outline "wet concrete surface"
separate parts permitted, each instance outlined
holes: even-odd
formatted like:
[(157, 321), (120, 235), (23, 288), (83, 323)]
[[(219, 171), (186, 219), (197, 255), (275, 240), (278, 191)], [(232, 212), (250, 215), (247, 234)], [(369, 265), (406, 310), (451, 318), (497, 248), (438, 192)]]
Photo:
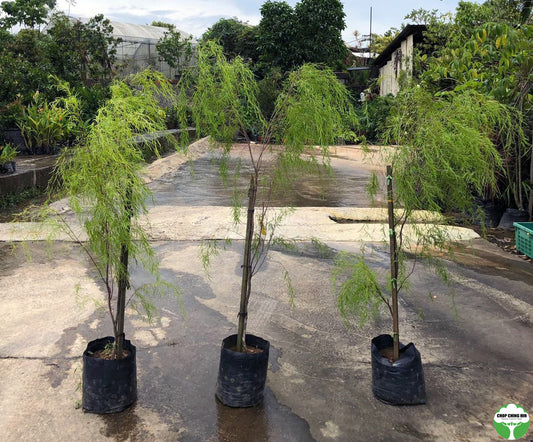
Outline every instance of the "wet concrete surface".
[[(241, 241), (236, 241), (214, 260), (209, 280), (198, 261), (199, 245), (193, 241), (155, 243), (165, 280), (182, 288), (181, 301), (169, 296), (154, 300), (161, 315), (160, 322), (151, 327), (130, 312), (126, 324), (127, 336), (137, 345), (139, 398), (135, 405), (119, 415), (103, 416), (82, 413), (77, 407), (80, 401), (81, 353), (87, 341), (110, 333), (109, 319), (91, 300), (99, 298), (88, 265), (73, 244), (52, 244), (47, 252), (43, 243), (29, 244), (34, 260), (27, 261), (24, 249), (16, 249), (1, 265), (2, 283), (9, 287), (2, 294), (0, 335), (0, 427), (4, 440), (229, 441), (358, 441), (417, 440), (476, 441), (497, 440), (492, 425), (493, 414), (505, 403), (516, 403), (530, 409), (533, 396), (532, 353), (526, 350), (533, 337), (533, 330), (520, 305), (507, 302), (517, 293), (531, 293), (530, 279), (522, 276), (520, 266), (508, 265), (509, 277), (495, 273), (490, 280), (469, 267), (468, 262), (497, 252), (483, 243), (463, 264), (446, 262), (455, 285), (451, 288), (441, 283), (433, 274), (420, 266), (413, 278), (411, 289), (401, 297), (400, 317), (403, 340), (415, 342), (423, 357), (428, 404), (414, 407), (392, 407), (375, 400), (371, 393), (370, 338), (391, 329), (386, 315), (364, 329), (347, 328), (339, 318), (329, 280), (336, 250), (359, 247), (355, 244), (330, 244), (329, 254), (312, 243), (301, 243), (297, 250), (275, 250), (255, 280), (250, 309), (249, 330), (271, 341), (271, 356), (264, 404), (258, 408), (238, 410), (219, 405), (214, 395), (221, 340), (236, 331)], [(370, 263), (384, 279), (387, 269), (384, 246), (367, 244), (374, 251)], [(289, 268), (296, 288), (295, 307), (291, 310), (282, 271)], [(136, 286), (150, 280), (145, 273), (135, 268), (133, 275)], [(76, 282), (83, 284), (77, 297), (73, 295)]]
[[(457, 248), (455, 261), (443, 259), (453, 285), (446, 285), (430, 270), (417, 264), (409, 290), (401, 293), (400, 316), (402, 342), (414, 342), (422, 355), (428, 400), (426, 406), (392, 407), (374, 399), (371, 389), (370, 338), (390, 331), (390, 321), (385, 313), (376, 322), (361, 329), (345, 325), (339, 316), (330, 280), (335, 255), (342, 250), (359, 253), (364, 243), (369, 261), (383, 283), (388, 276), (388, 256), (386, 244), (331, 239), (320, 245), (310, 239), (298, 241), (296, 249), (275, 248), (253, 282), (248, 331), (271, 341), (271, 353), (264, 405), (249, 409), (233, 409), (220, 405), (214, 397), (221, 341), (236, 330), (242, 242), (236, 239), (213, 259), (209, 278), (201, 266), (199, 237), (190, 232), (188, 239), (153, 242), (165, 280), (181, 288), (180, 300), (170, 295), (153, 300), (161, 316), (156, 324), (146, 324), (130, 310), (126, 325), (127, 336), (137, 347), (139, 399), (135, 405), (118, 415), (98, 416), (80, 411), (81, 355), (88, 341), (111, 333), (111, 326), (103, 307), (103, 297), (87, 259), (73, 242), (19, 242), (14, 250), (5, 242), (0, 242), (0, 431), (3, 440), (10, 441), (308, 441), (486, 441), (499, 439), (492, 423), (495, 411), (508, 403), (520, 404), (531, 414), (533, 407), (533, 354), (529, 351), (533, 336), (533, 285), (531, 265), (479, 238)], [(178, 216), (181, 202), (194, 199), (195, 194), (173, 197), (167, 173), (160, 182), (152, 181), (156, 199), (174, 198)], [(296, 291), (295, 306), (291, 309), (284, 271), (288, 270)], [(146, 272), (134, 267), (131, 273), (135, 286), (151, 281)], [(211, 201), (215, 204), (226, 205), (227, 193)], [(215, 186), (216, 173), (203, 182)], [(368, 168), (362, 167), (358, 174), (368, 174)], [(343, 168), (343, 162), (334, 163), (333, 168)]]
[[(184, 206), (232, 206), (236, 194), (243, 205), (246, 201), (247, 191), (252, 170), (244, 149), (241, 145), (235, 154), (225, 164), (229, 172), (226, 182), (221, 175), (221, 159), (215, 155), (205, 155), (193, 161), (183, 164), (176, 170), (161, 177), (150, 184), (157, 205)], [(275, 191), (270, 198), (270, 205), (274, 207), (368, 207), (370, 203), (366, 190), (372, 169), (353, 168), (353, 161), (340, 154), (333, 153), (330, 160), (331, 170), (323, 167), (317, 167), (314, 172), (302, 172), (290, 185), (288, 189)], [(272, 159), (266, 159), (267, 171), (272, 167)], [(260, 204), (263, 196), (260, 190), (258, 199)]]

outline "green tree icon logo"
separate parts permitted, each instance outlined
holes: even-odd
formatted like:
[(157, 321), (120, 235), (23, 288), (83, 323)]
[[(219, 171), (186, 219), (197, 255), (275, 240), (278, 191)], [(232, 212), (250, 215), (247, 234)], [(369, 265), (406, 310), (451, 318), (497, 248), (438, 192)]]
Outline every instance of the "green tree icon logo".
[(530, 421), (528, 413), (521, 407), (514, 404), (508, 404), (497, 411), (494, 417), (494, 426), (499, 435), (503, 438), (509, 440), (517, 440), (524, 436), (528, 430)]

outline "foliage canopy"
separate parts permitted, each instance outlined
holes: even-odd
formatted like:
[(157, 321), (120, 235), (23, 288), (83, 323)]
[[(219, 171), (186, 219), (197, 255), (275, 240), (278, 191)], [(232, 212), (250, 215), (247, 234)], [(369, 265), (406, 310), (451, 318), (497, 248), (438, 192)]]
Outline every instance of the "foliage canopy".
[[(91, 127), (85, 143), (73, 148), (67, 148), (61, 156), (56, 175), (69, 199), (70, 205), (84, 228), (88, 238), (86, 246), (65, 222), (63, 226), (76, 239), (90, 258), (96, 269), (107, 296), (107, 303), (117, 344), (115, 349), (116, 355), (122, 355), (120, 344), (123, 338), (125, 309), (128, 304), (144, 313), (150, 321), (155, 312), (148, 295), (159, 294), (168, 286), (162, 282), (155, 256), (147, 237), (145, 226), (140, 222), (140, 218), (146, 211), (146, 201), (150, 193), (140, 173), (143, 162), (143, 149), (149, 148), (156, 153), (160, 144), (159, 137), (144, 137), (164, 128), (165, 116), (159, 106), (158, 99), (165, 97), (170, 100), (174, 92), (170, 84), (161, 74), (146, 70), (124, 81), (116, 82), (111, 86), (112, 97), (98, 112), (95, 123)], [(128, 259), (136, 261), (156, 278), (152, 286), (133, 287), (128, 273)], [(131, 297), (126, 301), (126, 291), (131, 287)], [(111, 304), (116, 299), (116, 308)]]
[[(246, 141), (250, 174), (245, 239), (238, 334), (238, 351), (245, 349), (244, 341), (248, 304), (252, 289), (252, 278), (266, 258), (270, 245), (277, 241), (275, 231), (287, 211), (268, 211), (273, 188), (285, 188), (299, 171), (306, 170), (317, 170), (320, 156), (327, 163), (328, 145), (335, 142), (338, 136), (342, 134), (348, 121), (354, 116), (347, 89), (338, 82), (332, 71), (312, 65), (304, 65), (290, 74), (282, 92), (277, 99), (274, 109), (268, 119), (262, 113), (257, 99), (258, 85), (253, 74), (239, 56), (228, 62), (223, 53), (222, 48), (211, 40), (200, 47), (198, 58), (198, 70), (193, 89), (193, 113), (199, 133), (209, 134), (215, 142), (223, 147), (223, 155), (228, 157), (236, 133), (240, 133)], [(234, 210), (235, 222), (240, 222), (242, 198), (236, 198)], [(259, 135), (261, 140), (257, 144), (252, 141), (254, 129)], [(256, 217), (256, 206), (260, 209)]]

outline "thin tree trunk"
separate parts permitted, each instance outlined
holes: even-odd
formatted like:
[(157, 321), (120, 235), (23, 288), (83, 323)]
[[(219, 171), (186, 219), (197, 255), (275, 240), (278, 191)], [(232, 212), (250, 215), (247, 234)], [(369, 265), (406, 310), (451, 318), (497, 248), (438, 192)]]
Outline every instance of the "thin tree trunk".
[(393, 332), (393, 340), (394, 344), (393, 353), (393, 360), (395, 361), (399, 359), (399, 331), (398, 308), (398, 296), (397, 298), (398, 286), (397, 282), (398, 274), (398, 266), (397, 245), (395, 228), (394, 211), (392, 166), (388, 165), (387, 168), (387, 188), (388, 210), (390, 243), (391, 282), (392, 306)]
[[(126, 297), (126, 292), (129, 287), (129, 274), (128, 270), (129, 252), (128, 245), (123, 243), (121, 247), (120, 262), (118, 272), (118, 291), (116, 315), (116, 320), (115, 353), (115, 358), (119, 359), (123, 357), (124, 343), (124, 328)], [(129, 238), (131, 226), (131, 193), (128, 189), (126, 193), (125, 211), (127, 227), (127, 235)]]
[(252, 260), (252, 253), (254, 226), (254, 218), (257, 189), (257, 184), (256, 177), (252, 174), (250, 181), (250, 186), (248, 192), (248, 201), (247, 220), (244, 250), (244, 257), (241, 286), (241, 294), (238, 326), (237, 345), (236, 351), (245, 353), (246, 349), (245, 339), (248, 307), (248, 302), (251, 289), (252, 267), (251, 258)]

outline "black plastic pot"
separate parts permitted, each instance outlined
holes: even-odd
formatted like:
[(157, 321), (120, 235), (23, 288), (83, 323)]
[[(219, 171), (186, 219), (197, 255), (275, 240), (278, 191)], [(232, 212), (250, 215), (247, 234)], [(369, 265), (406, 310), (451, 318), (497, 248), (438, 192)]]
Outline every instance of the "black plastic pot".
[(247, 346), (260, 348), (263, 352), (253, 353), (242, 353), (234, 351), (230, 348), (235, 348), (237, 340), (237, 335), (232, 335), (226, 338), (222, 342), (219, 370), (216, 392), (216, 397), (225, 405), (232, 407), (250, 407), (258, 405), (263, 401), (263, 395), (267, 374), (270, 342), (261, 338), (247, 333), (246, 338)]
[(507, 208), (505, 212), (501, 218), (499, 225), (498, 223), (498, 228), (503, 229), (510, 230), (514, 230), (514, 222), (527, 222), (529, 219), (529, 215), (527, 212), (517, 209)]
[(425, 381), (420, 354), (412, 342), (405, 346), (400, 343), (400, 358), (392, 363), (386, 358), (381, 355), (380, 350), (387, 348), (393, 347), (393, 338), (389, 335), (381, 335), (372, 339), (371, 349), (372, 363), (372, 390), (375, 397), (380, 400), (388, 404), (395, 405), (414, 405), (426, 403)]
[(3, 174), (8, 174), (15, 173), (16, 171), (16, 165), (15, 161), (9, 161), (3, 164), (0, 164), (0, 173)]
[(136, 347), (128, 340), (124, 340), (124, 349), (129, 351), (129, 355), (122, 359), (108, 360), (92, 357), (92, 353), (104, 349), (107, 344), (114, 342), (114, 337), (106, 337), (89, 342), (83, 354), (83, 368), (82, 407), (84, 411), (101, 414), (121, 412), (135, 402), (137, 398), (136, 353)]

